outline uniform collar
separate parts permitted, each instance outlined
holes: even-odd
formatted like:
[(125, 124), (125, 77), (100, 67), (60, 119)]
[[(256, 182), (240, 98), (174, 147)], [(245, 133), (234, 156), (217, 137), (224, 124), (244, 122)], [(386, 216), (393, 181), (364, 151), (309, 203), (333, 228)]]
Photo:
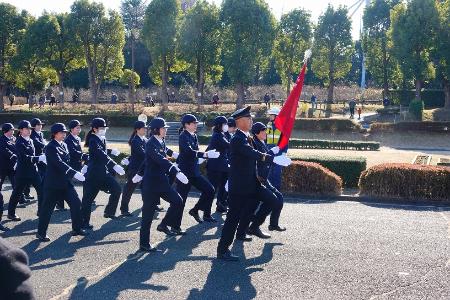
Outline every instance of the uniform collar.
[(71, 133), (71, 136), (76, 140), (80, 141), (82, 139), (78, 136), (74, 135)]
[(163, 139), (158, 137), (154, 135), (154, 137), (162, 146), (164, 144), (164, 140)]
[(96, 136), (103, 142), (107, 141), (105, 140), (107, 139), (103, 136), (97, 135), (99, 134), (93, 134)]
[(31, 140), (30, 136), (26, 137), (21, 136), (23, 139), (29, 142)]
[(250, 135), (250, 133), (249, 132), (245, 132), (240, 129), (237, 129), (237, 131), (241, 132), (243, 134), (247, 137), (251, 136)]

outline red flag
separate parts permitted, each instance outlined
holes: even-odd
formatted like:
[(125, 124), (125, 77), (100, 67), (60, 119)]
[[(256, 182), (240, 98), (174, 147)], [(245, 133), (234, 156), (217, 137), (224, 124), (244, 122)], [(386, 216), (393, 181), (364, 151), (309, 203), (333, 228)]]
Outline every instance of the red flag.
[(275, 120), (275, 125), (281, 132), (281, 136), (278, 145), (280, 149), (284, 148), (288, 145), (289, 139), (291, 135), (294, 124), (298, 106), (298, 102), (301, 94), (304, 82), (305, 75), (306, 69), (306, 64), (305, 62), (297, 79), (296, 84), (288, 97), (279, 114)]

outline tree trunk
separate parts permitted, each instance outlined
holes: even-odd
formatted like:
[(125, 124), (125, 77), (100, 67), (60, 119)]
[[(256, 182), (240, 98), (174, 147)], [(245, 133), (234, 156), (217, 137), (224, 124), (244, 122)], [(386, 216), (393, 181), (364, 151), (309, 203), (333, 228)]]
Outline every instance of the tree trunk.
[(64, 79), (64, 75), (62, 73), (58, 73), (59, 89), (59, 103), (62, 108), (64, 105), (64, 85), (63, 81)]
[(205, 79), (204, 81), (205, 74), (203, 66), (200, 61), (198, 64), (198, 78), (197, 89), (197, 93), (200, 94), (198, 101), (198, 109), (201, 110), (203, 104), (204, 94), (204, 85)]
[(130, 90), (131, 88), (129, 95), (131, 103), (132, 109), (132, 113), (134, 116), (135, 108), (135, 84), (134, 80), (135, 64), (135, 47), (134, 38), (132, 34), (131, 41), (131, 47), (132, 67), (132, 72)]
[(420, 80), (416, 80), (415, 83), (415, 99), (417, 100), (421, 100), (421, 95), (422, 81)]
[(163, 60), (162, 73), (162, 102), (163, 108), (164, 110), (168, 108), (168, 94), (167, 90), (168, 82), (168, 71), (167, 58), (164, 54)]
[(88, 66), (88, 70), (89, 82), (90, 87), (91, 101), (92, 105), (93, 105), (97, 104), (98, 100), (97, 98), (98, 90), (97, 84), (96, 82), (94, 73), (93, 68), (92, 66)]
[(386, 46), (386, 42), (383, 38), (383, 46), (382, 44), (383, 50), (382, 48), (383, 54), (383, 99), (387, 97), (389, 88), (388, 79), (388, 70), (387, 72), (388, 67), (387, 54)]
[(291, 76), (289, 72), (287, 75), (287, 81), (286, 92), (288, 98), (291, 91)]
[(450, 82), (449, 80), (445, 80), (444, 83), (444, 88), (445, 100), (445, 104), (444, 108), (446, 109), (450, 109)]
[(243, 107), (245, 103), (244, 98), (244, 90), (245, 88), (243, 84), (242, 83), (238, 83), (237, 85), (236, 83), (236, 90), (238, 98), (237, 97), (236, 109), (244, 108)]
[(3, 84), (0, 84), (0, 111), (3, 111), (4, 109), (4, 96), (7, 86)]

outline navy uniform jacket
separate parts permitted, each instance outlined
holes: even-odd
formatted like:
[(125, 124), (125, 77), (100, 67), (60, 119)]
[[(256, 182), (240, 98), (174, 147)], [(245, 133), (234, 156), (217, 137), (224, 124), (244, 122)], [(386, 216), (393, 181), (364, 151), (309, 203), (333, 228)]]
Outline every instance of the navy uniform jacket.
[(32, 130), (30, 137), (32, 140), (34, 145), (35, 151), (35, 155), (40, 156), (38, 155), (44, 154), (44, 149), (46, 145), (45, 142), (42, 131), (40, 132), (39, 133), (34, 130)]
[(167, 155), (171, 156), (173, 152), (165, 146), (165, 142), (161, 143), (152, 135), (145, 146), (145, 163), (142, 165), (138, 174), (143, 177), (142, 185), (147, 185), (152, 187), (152, 191), (158, 192), (159, 191), (164, 192), (170, 190), (169, 176), (175, 176), (179, 171), (176, 166), (167, 159)]
[(257, 177), (257, 161), (264, 161), (268, 163), (273, 163), (273, 156), (265, 154), (253, 148), (253, 140), (251, 137), (247, 137), (245, 133), (240, 130), (237, 130), (232, 139), (230, 145), (230, 162), (229, 185), (229, 194), (252, 194), (256, 193), (257, 189), (261, 184)]
[(86, 178), (91, 178), (95, 181), (95, 178), (101, 178), (112, 172), (112, 170), (116, 164), (108, 155), (106, 147), (106, 142), (101, 140), (97, 135), (93, 134), (89, 141), (89, 156), (88, 169), (86, 174)]
[(63, 141), (60, 145), (56, 140), (51, 140), (47, 145), (45, 149), (45, 153), (47, 160), (47, 166), (45, 175), (44, 180), (44, 188), (60, 189), (64, 189), (68, 186), (73, 185), (71, 180), (77, 171), (69, 166), (70, 161), (70, 157), (69, 152), (65, 143)]
[[(271, 167), (273, 164), (266, 161), (258, 161), (257, 164), (257, 173), (260, 178), (263, 179), (264, 182), (267, 181)], [(274, 153), (268, 148), (267, 144), (263, 141), (261, 141), (255, 137), (253, 140), (253, 144), (255, 149), (262, 153), (266, 153), (270, 155), (274, 155)]]
[(177, 162), (180, 169), (187, 177), (195, 177), (200, 176), (200, 169), (198, 163), (198, 158), (204, 158), (204, 152), (200, 152), (197, 137), (194, 133), (193, 135), (186, 130), (184, 130), (179, 137), (179, 155), (177, 159)]
[(131, 142), (131, 154), (129, 158), (129, 163), (127, 171), (131, 174), (136, 174), (140, 169), (145, 159), (145, 151), (146, 139), (143, 139), (137, 135), (135, 135)]
[(24, 178), (32, 178), (36, 176), (39, 176), (36, 164), (39, 162), (39, 156), (36, 155), (35, 152), (34, 144), (31, 139), (27, 140), (20, 136), (16, 139), (17, 158), (18, 157), (16, 173), (15, 177)]
[(0, 138), (0, 174), (4, 174), (12, 172), (14, 166), (17, 161), (16, 148), (14, 142), (4, 135), (3, 134)]
[(229, 140), (224, 133), (220, 132), (214, 132), (212, 136), (207, 149), (210, 150), (214, 149), (219, 152), (220, 152), (220, 156), (216, 159), (208, 160), (207, 165), (207, 169), (211, 171), (228, 172), (229, 167), (229, 159), (228, 159), (230, 144)]
[(78, 137), (76, 137), (69, 133), (64, 142), (66, 143), (69, 153), (70, 157), (70, 161), (69, 164), (72, 169), (79, 171), (82, 169), (82, 161), (87, 162), (89, 158), (88, 154), (82, 152), (81, 143), (80, 145), (81, 139)]

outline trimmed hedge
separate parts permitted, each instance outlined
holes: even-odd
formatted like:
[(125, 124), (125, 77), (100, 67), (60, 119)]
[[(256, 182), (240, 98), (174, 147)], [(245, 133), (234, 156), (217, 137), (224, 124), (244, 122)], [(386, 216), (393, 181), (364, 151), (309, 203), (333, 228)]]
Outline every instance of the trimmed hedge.
[(355, 157), (333, 156), (295, 156), (290, 158), (295, 161), (302, 161), (319, 163), (319, 164), (328, 169), (337, 175), (342, 178), (344, 187), (357, 187), (362, 172), (366, 170), (367, 164), (365, 157)]
[(371, 133), (391, 131), (389, 132), (400, 131), (415, 131), (438, 132), (445, 132), (450, 133), (450, 122), (442, 122), (425, 121), (421, 122), (410, 122), (388, 123), (375, 123), (371, 124), (370, 129)]
[[(425, 89), (427, 90), (422, 90), (421, 95), (421, 99), (424, 103), (426, 109), (445, 107), (445, 94), (443, 90), (429, 89)], [(408, 106), (413, 99), (415, 99), (415, 90), (388, 90), (388, 97), (393, 103)]]
[(394, 164), (383, 164), (372, 167), (362, 173), (359, 184), (361, 195), (395, 198), (401, 198), (407, 200), (413, 200), (424, 199), (437, 201), (450, 199), (450, 168), (442, 167), (392, 163)]
[(316, 119), (297, 119), (294, 125), (294, 129), (299, 130), (314, 130), (335, 131), (357, 131), (361, 130), (361, 125), (357, 123), (350, 119), (336, 119), (318, 118)]
[(317, 163), (309, 162), (295, 161), (290, 166), (283, 168), (282, 177), (282, 191), (286, 192), (303, 194), (326, 195), (331, 195), (333, 196), (340, 195), (342, 190), (342, 179), (334, 173)]

